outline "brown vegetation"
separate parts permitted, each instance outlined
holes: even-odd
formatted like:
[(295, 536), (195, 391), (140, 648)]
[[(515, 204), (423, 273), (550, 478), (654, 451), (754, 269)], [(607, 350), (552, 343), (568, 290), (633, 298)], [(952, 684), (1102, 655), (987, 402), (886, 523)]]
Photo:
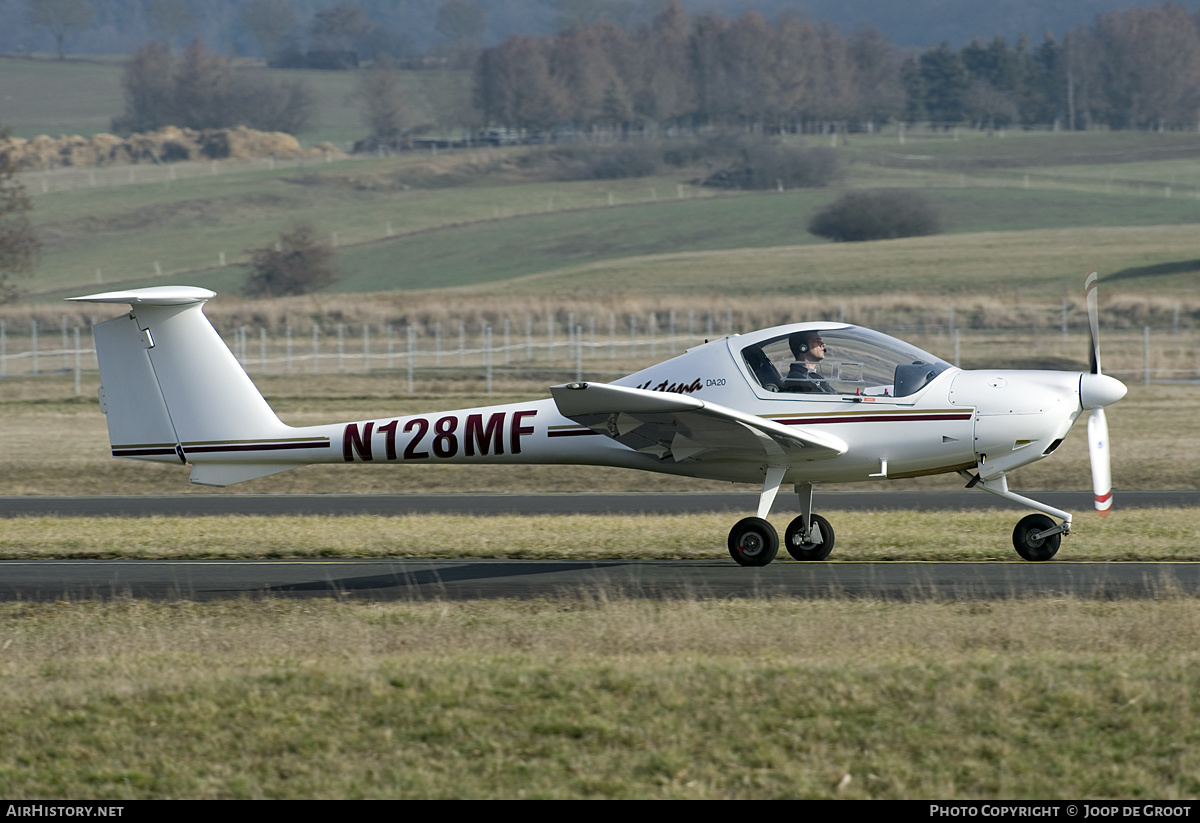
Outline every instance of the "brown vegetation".
[(308, 149), (303, 148), (292, 135), (280, 132), (263, 132), (243, 127), (197, 130), (170, 126), (151, 132), (134, 134), (125, 138), (103, 133), (87, 138), (78, 135), (53, 138), (43, 135), (30, 139), (14, 138), (0, 139), (0, 157), (11, 158), (19, 170), (40, 170), (71, 166), (93, 166), (134, 163), (159, 163), (192, 160), (279, 158), (289, 158), (340, 153), (336, 147), (327, 143)]

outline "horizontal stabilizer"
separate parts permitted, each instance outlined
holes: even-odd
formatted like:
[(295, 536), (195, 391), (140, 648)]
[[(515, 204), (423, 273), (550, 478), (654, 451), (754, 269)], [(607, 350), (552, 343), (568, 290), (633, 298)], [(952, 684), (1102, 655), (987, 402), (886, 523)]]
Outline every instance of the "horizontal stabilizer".
[(176, 306), (204, 302), (216, 296), (214, 292), (202, 288), (186, 286), (162, 286), (109, 292), (77, 297), (67, 298), (68, 301), (77, 302), (110, 303), (126, 303), (132, 306), (142, 305), (151, 306)]

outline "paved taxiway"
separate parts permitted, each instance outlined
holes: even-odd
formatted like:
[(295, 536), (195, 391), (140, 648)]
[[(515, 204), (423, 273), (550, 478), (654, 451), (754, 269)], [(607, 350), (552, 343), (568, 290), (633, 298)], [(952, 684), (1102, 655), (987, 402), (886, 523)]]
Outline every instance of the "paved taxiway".
[[(605, 561), (537, 560), (470, 560), (62, 561), (0, 561), (0, 600), (45, 601), (124, 597), (202, 601), (249, 596), (286, 597), (340, 597), (374, 600), (411, 600), (536, 597), (597, 594), (649, 597), (848, 597), (978, 599), (1064, 595), (1098, 598), (1142, 598), (1174, 593), (1200, 594), (1200, 563), (1087, 563), (1058, 560), (1042, 564), (1020, 563), (855, 562), (849, 559), (807, 564), (783, 559), (763, 568), (741, 568), (728, 559), (718, 543), (712, 560)], [(119, 516), (252, 514), (395, 515), (413, 512), (473, 514), (753, 512), (756, 493), (736, 492), (722, 494), (400, 495), (240, 495), (208, 494), (114, 497), (0, 497), (0, 515)], [(821, 510), (894, 509), (954, 510), (993, 506), (1022, 510), (993, 496), (976, 492), (825, 492), (820, 495)], [(1200, 506), (1200, 491), (1119, 493), (1121, 507)], [(1089, 493), (1045, 492), (1034, 496), (1051, 504), (1083, 512), (1091, 506)], [(795, 509), (794, 497), (781, 495), (776, 514)]]
[(692, 597), (866, 597), (907, 600), (921, 598), (964, 600), (1063, 595), (1108, 599), (1149, 598), (1173, 593), (1200, 594), (1200, 563), (1082, 563), (1063, 561), (1035, 564), (1017, 561), (992, 563), (862, 562), (845, 561), (813, 563), (779, 560), (764, 568), (741, 568), (725, 557), (708, 560), (607, 561), (533, 560), (497, 560), (163, 561), (0, 561), (0, 600), (39, 601), (122, 598), (206, 601), (242, 597), (335, 597), (362, 600), (449, 600), (567, 596)]

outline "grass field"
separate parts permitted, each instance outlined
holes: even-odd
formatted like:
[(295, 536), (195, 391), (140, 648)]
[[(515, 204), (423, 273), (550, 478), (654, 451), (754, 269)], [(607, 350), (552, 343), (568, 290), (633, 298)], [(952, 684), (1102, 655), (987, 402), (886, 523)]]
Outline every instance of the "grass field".
[[(852, 162), (845, 186), (907, 185), (922, 189), (944, 215), (947, 234), (921, 240), (835, 245), (817, 241), (805, 228), (812, 213), (838, 195), (838, 190), (722, 195), (690, 184), (703, 169), (633, 180), (554, 182), (515, 162), (525, 149), (432, 155), (420, 154), (291, 169), (245, 171), (142, 183), (92, 187), (86, 177), (75, 180), (78, 188), (38, 195), (35, 216), (46, 249), (38, 276), (25, 287), (44, 299), (103, 283), (193, 282), (229, 293), (246, 275), (242, 267), (217, 268), (220, 255), (233, 265), (295, 223), (306, 221), (337, 246), (340, 278), (331, 290), (346, 292), (499, 284), (513, 277), (535, 276), (534, 290), (616, 290), (729, 291), (729, 269), (753, 273), (737, 282), (746, 291), (827, 293), (888, 290), (991, 291), (997, 280), (1035, 294), (1074, 291), (1080, 266), (1097, 265), (1106, 274), (1163, 265), (1175, 267), (1164, 273), (1151, 270), (1135, 288), (1187, 292), (1200, 270), (1191, 231), (1200, 218), (1200, 200), (1185, 186), (1193, 160), (1170, 159), (1138, 165), (1136, 174), (1150, 183), (1111, 185), (1106, 166), (1071, 165), (1027, 188), (988, 169), (959, 174), (937, 169), (899, 170)], [(574, 270), (582, 265), (589, 282), (581, 283)], [(37, 174), (25, 178), (39, 192)]]
[(1200, 685), (1194, 640), (1200, 630), (1200, 607), (1194, 598), (1118, 603), (1073, 600), (894, 604), (854, 601), (635, 601), (597, 591), (589, 597), (541, 602), (372, 604), (273, 600), (214, 604), (5, 604), (0, 607), (0, 750), (0, 789), (9, 800), (44, 798), (605, 798), (1184, 799), (1198, 794)]
[[(40, 135), (89, 135), (111, 131), (111, 120), (124, 111), (125, 99), (121, 82), (124, 72), (124, 59), (75, 57), (63, 60), (0, 55), (0, 124), (10, 128), (16, 137), (30, 138)], [(354, 72), (295, 70), (268, 70), (259, 66), (245, 66), (241, 71), (269, 72), (273, 78), (305, 81), (312, 88), (316, 101), (316, 114), (312, 127), (298, 136), (306, 146), (329, 140), (343, 148), (368, 134), (362, 122), (361, 103), (352, 98), (360, 75)], [(438, 123), (451, 127), (462, 122), (461, 106), (469, 99), (470, 78), (467, 72), (447, 71), (402, 72), (402, 84), (414, 125)]]

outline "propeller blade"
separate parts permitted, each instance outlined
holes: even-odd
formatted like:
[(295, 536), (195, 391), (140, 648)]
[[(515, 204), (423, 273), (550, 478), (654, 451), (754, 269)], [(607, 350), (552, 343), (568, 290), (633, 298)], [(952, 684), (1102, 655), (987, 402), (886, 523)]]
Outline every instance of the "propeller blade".
[(1099, 347), (1098, 306), (1098, 298), (1097, 294), (1098, 280), (1097, 272), (1092, 271), (1085, 280), (1085, 300), (1088, 314), (1090, 338), (1090, 368), (1092, 374), (1101, 374)]
[(1107, 421), (1103, 408), (1096, 408), (1088, 418), (1088, 442), (1096, 510), (1101, 517), (1107, 515), (1111, 508), (1113, 500), (1112, 495), (1111, 469)]

